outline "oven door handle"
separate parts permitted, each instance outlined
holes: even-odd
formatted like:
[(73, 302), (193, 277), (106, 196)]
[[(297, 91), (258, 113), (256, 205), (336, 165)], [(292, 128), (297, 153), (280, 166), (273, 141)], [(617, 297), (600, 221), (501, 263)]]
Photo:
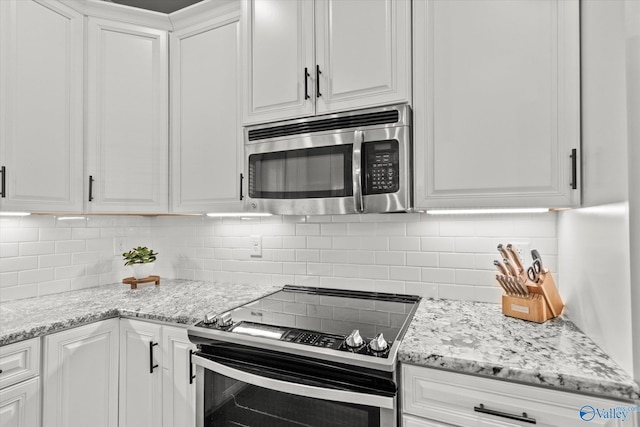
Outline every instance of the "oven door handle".
[(364, 141), (364, 132), (360, 130), (355, 130), (354, 135), (352, 165), (353, 196), (354, 200), (354, 209), (356, 213), (360, 213), (364, 211), (363, 193), (362, 186), (362, 164), (361, 160), (362, 150), (362, 145)]
[(242, 371), (202, 357), (194, 353), (193, 360), (196, 365), (217, 373), (239, 381), (268, 389), (297, 395), (311, 398), (356, 404), (387, 409), (394, 409), (394, 398), (347, 391), (343, 390), (327, 389), (319, 387), (300, 384), (260, 376)]

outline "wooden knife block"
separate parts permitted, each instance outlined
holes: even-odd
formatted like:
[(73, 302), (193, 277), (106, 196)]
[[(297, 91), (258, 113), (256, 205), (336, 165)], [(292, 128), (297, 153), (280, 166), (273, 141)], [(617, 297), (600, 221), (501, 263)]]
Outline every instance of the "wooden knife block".
[(526, 285), (529, 292), (528, 297), (521, 297), (510, 295), (502, 295), (502, 311), (504, 315), (518, 318), (538, 323), (542, 323), (561, 314), (564, 307), (562, 300), (557, 290), (554, 279), (550, 272), (546, 271), (541, 276), (542, 281), (538, 284), (532, 282), (526, 278)]

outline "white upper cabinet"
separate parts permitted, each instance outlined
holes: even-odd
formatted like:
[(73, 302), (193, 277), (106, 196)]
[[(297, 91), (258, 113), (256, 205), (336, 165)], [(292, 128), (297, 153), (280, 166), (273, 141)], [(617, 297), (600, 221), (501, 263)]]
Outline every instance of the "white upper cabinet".
[[(509, 0), (481, 1), (414, 1), (414, 91), (415, 203), (417, 208), (452, 207), (561, 207), (579, 206), (581, 190), (573, 188), (579, 173), (580, 122), (579, 77), (579, 13), (577, 0)], [(572, 150), (576, 150), (575, 161), (571, 158)]]
[(49, 1), (1, 0), (0, 5), (0, 166), (2, 167), (0, 209), (36, 212), (81, 212), (83, 207), (82, 192), (83, 154), (83, 15), (57, 2)]
[(316, 91), (316, 114), (405, 102), (410, 101), (411, 79), (411, 48), (410, 2), (402, 0), (377, 0), (363, 4), (362, 0), (315, 0), (316, 20), (316, 59), (318, 69)]
[(243, 21), (244, 25), (243, 44), (244, 59), (243, 68), (245, 90), (244, 99), (245, 123), (270, 121), (294, 117), (313, 115), (315, 109), (312, 73), (315, 76), (314, 42), (313, 1), (267, 0), (244, 0), (243, 5)]
[(159, 30), (102, 19), (88, 17), (88, 69), (87, 82), (88, 92), (86, 189), (87, 187), (87, 212), (150, 213), (168, 213), (168, 40), (167, 31)]
[(387, 0), (364, 3), (360, 0), (326, 0), (306, 1), (274, 0), (244, 0), (243, 5), (243, 17), (245, 25), (243, 36), (245, 93), (244, 98), (244, 123), (257, 123), (410, 101), (410, 5), (408, 0)]
[(178, 213), (203, 213), (215, 211), (241, 211), (241, 174), (243, 162), (243, 143), (240, 119), (240, 9), (235, 12), (211, 19), (206, 22), (176, 31), (171, 35), (172, 129), (171, 167), (172, 211)]

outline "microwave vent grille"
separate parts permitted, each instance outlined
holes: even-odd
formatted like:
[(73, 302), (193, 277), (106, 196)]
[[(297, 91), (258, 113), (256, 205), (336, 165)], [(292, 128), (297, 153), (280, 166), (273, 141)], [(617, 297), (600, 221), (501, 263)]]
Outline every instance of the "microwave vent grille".
[(336, 117), (311, 121), (306, 121), (264, 128), (248, 130), (248, 140), (251, 141), (302, 134), (343, 129), (384, 124), (395, 123), (399, 121), (399, 113), (396, 109), (391, 111), (385, 111), (355, 115)]

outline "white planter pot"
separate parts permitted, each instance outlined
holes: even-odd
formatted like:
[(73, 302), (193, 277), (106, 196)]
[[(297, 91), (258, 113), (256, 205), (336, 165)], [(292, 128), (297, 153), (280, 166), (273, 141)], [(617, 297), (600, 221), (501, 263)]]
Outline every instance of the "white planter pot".
[(155, 264), (156, 263), (146, 263), (144, 264), (134, 264), (132, 265), (134, 273), (134, 277), (137, 279), (143, 279), (149, 277), (153, 271)]

